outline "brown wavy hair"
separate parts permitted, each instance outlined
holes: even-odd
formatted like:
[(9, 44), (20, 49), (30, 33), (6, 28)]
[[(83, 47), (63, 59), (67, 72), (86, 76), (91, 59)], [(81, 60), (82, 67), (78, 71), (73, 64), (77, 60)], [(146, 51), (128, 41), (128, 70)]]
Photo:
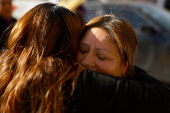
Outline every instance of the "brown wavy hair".
[(72, 88), (72, 80), (79, 71), (75, 69), (74, 64), (76, 61), (76, 57), (77, 47), (82, 30), (83, 25), (83, 21), (76, 14), (69, 10), (61, 6), (56, 5), (51, 3), (45, 3), (36, 6), (30, 10), (23, 16), (18, 20), (16, 24), (13, 28), (8, 39), (7, 50), (1, 55), (0, 60), (0, 113), (21, 113), (25, 112), (38, 113), (46, 112), (45, 113), (53, 112), (57, 113), (64, 112), (64, 102), (66, 99), (65, 93), (72, 92), (66, 91), (67, 87), (66, 81), (71, 80), (70, 85), (67, 86)]
[(95, 27), (101, 28), (108, 32), (112, 38), (117, 44), (117, 46), (119, 50), (120, 54), (122, 57), (122, 61), (124, 62), (128, 62), (128, 67), (126, 71), (125, 75), (122, 76), (126, 77), (133, 76), (134, 72), (134, 60), (136, 51), (138, 44), (138, 40), (136, 34), (134, 30), (128, 22), (123, 19), (119, 18), (112, 14), (107, 14), (109, 15), (105, 15), (97, 17), (89, 21), (85, 26), (81, 37), (83, 37), (88, 30)]

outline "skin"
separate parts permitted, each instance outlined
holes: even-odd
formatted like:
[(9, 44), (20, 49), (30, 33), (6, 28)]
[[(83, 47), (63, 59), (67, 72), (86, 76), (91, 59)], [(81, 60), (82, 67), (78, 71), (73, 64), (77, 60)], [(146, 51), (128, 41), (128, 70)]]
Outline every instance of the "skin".
[(0, 14), (4, 19), (9, 20), (12, 18), (12, 0), (0, 0)]
[(110, 74), (111, 75), (116, 76), (120, 76), (125, 74), (128, 64), (127, 62), (122, 62), (122, 61), (118, 48), (116, 44), (111, 38), (108, 32), (107, 32), (101, 28), (93, 28), (89, 30), (88, 30), (81, 40), (79, 46), (79, 50), (77, 54), (77, 61), (82, 64), (90, 66), (92, 71), (96, 71), (100, 73)]

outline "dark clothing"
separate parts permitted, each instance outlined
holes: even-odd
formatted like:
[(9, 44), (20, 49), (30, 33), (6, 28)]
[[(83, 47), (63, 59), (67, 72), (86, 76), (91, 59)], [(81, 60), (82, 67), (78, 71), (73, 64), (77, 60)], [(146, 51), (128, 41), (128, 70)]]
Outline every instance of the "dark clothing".
[(78, 76), (76, 88), (74, 94), (74, 101), (68, 109), (66, 109), (66, 113), (70, 113), (70, 112), (74, 111), (77, 113), (170, 113), (170, 91), (168, 87), (161, 82), (148, 75), (146, 72), (139, 68), (135, 67), (135, 75), (133, 78), (127, 79), (119, 77), (115, 77), (110, 75), (95, 73), (97, 72), (89, 72), (88, 70), (84, 71)]
[[(5, 33), (3, 34), (3, 33), (10, 25), (16, 22), (16, 19), (12, 18), (11, 20), (7, 20), (3, 19), (1, 15), (0, 16), (0, 49), (5, 46), (3, 45), (6, 43), (8, 35), (9, 34)], [(3, 35), (3, 36), (2, 38), (2, 33)]]

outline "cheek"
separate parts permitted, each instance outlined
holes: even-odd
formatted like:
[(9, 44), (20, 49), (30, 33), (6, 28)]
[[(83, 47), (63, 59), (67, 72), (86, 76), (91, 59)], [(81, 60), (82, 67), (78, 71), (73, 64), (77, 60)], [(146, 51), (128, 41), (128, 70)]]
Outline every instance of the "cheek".
[(110, 74), (111, 72), (110, 64), (111, 65), (109, 62), (105, 62), (99, 61), (97, 62), (96, 63), (96, 71), (102, 73), (106, 74)]
[(107, 74), (115, 76), (121, 76), (122, 70), (121, 72), (122, 68), (120, 64), (117, 64), (113, 62), (101, 62), (97, 64), (96, 65), (97, 71), (101, 73)]
[(77, 59), (76, 57), (77, 62), (81, 62), (82, 58), (83, 60), (83, 55), (79, 52), (77, 52)]

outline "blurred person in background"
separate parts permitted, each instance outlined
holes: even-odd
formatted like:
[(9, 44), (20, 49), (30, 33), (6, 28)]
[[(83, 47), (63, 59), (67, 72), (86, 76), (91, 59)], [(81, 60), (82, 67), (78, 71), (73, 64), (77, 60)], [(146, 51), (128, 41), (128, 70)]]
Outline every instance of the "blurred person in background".
[[(75, 12), (81, 17), (79, 18), (85, 19), (83, 18), (86, 11), (86, 9), (81, 5), (75, 9)], [(85, 21), (85, 20), (84, 19), (84, 21)]]
[[(8, 38), (8, 36), (7, 32), (5, 32), (6, 30), (9, 31), (9, 29), (7, 30), (8, 27), (12, 24), (16, 22), (16, 19), (12, 17), (12, 0), (0, 0), (0, 51), (2, 47), (4, 47), (6, 42)], [(4, 35), (3, 33), (4, 31)]]
[(152, 3), (155, 3), (158, 7), (165, 8), (169, 10), (170, 10), (170, 0), (156, 0)]
[(170, 10), (170, 0), (166, 0), (165, 7), (166, 8), (169, 10)]

